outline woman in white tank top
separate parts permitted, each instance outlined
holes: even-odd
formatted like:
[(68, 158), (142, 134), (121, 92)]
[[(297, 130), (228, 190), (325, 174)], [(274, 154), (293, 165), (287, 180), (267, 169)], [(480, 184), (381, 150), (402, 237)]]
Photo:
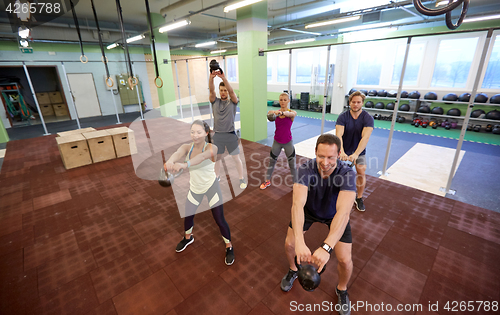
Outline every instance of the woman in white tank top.
[(172, 173), (176, 173), (183, 169), (189, 170), (190, 178), (190, 189), (187, 196), (186, 205), (186, 214), (191, 214), (184, 218), (184, 222), (185, 236), (177, 246), (176, 251), (181, 252), (189, 245), (194, 242), (193, 232), (194, 222), (194, 215), (204, 196), (206, 196), (214, 218), (219, 228), (226, 247), (225, 263), (230, 266), (234, 261), (234, 251), (232, 245), (229, 227), (224, 217), (222, 194), (214, 169), (217, 155), (217, 147), (211, 143), (210, 130), (208, 124), (200, 120), (195, 120), (191, 126), (191, 137), (194, 143), (182, 145), (168, 160), (164, 166), (165, 170)]

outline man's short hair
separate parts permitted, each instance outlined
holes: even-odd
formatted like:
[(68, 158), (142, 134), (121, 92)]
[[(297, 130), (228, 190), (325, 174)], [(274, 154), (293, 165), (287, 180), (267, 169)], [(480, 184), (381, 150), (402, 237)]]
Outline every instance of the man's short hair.
[(221, 87), (225, 87), (225, 86), (224, 82), (220, 82), (219, 87), (220, 88)]
[(366, 95), (359, 91), (357, 91), (353, 93), (349, 96), (349, 103), (351, 102), (352, 98), (356, 96), (360, 96), (362, 99), (363, 104), (366, 97)]
[(290, 99), (289, 95), (287, 95), (289, 94), (284, 92), (280, 94), (279, 97), (280, 98), (283, 96), (287, 96), (288, 99)]
[(317, 150), (319, 144), (326, 144), (331, 145), (335, 144), (337, 146), (338, 150), (339, 154), (340, 153), (341, 141), (336, 135), (328, 134), (323, 134), (318, 137), (315, 150)]

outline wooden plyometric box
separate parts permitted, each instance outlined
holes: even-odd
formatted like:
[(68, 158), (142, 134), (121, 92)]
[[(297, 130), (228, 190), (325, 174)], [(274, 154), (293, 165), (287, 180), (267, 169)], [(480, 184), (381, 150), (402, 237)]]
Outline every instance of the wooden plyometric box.
[(80, 135), (87, 132), (95, 131), (95, 129), (91, 127), (87, 127), (89, 128), (84, 128), (67, 131), (63, 132), (57, 133), (57, 137), (61, 137), (76, 134), (80, 134)]
[(43, 105), (40, 104), (40, 109), (43, 116), (54, 116), (55, 114), (52, 105), (49, 104)]
[(116, 154), (117, 158), (131, 155), (137, 153), (137, 150), (135, 140), (134, 131), (126, 127), (116, 127), (118, 128), (107, 129), (108, 133), (111, 134), (113, 141)]
[(64, 165), (66, 169), (70, 169), (86, 165), (92, 164), (92, 161), (87, 141), (83, 135), (79, 134), (75, 134), (62, 137), (56, 137), (56, 142), (57, 142), (59, 151)]
[(52, 104), (52, 106), (56, 116), (60, 117), (61, 116), (68, 116), (68, 112), (67, 108), (65, 104)]
[(40, 105), (44, 105), (51, 104), (50, 97), (49, 98), (49, 93), (36, 93), (36, 96), (37, 100)]
[(106, 130), (99, 130), (95, 131), (87, 132), (82, 134), (87, 140), (93, 162), (95, 163), (112, 159), (116, 158), (112, 137)]
[(49, 92), (49, 98), (51, 103), (54, 104), (63, 103), (62, 97), (60, 92)]

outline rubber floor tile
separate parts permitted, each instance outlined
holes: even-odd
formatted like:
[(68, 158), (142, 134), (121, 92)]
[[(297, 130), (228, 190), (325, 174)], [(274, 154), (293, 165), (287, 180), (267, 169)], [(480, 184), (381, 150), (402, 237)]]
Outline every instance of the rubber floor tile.
[(117, 313), (115, 307), (115, 306), (111, 299), (110, 299), (100, 305), (85, 315), (117, 315)]
[(411, 268), (425, 275), (428, 275), (434, 263), (435, 258), (437, 254), (437, 250), (418, 242), (402, 236), (395, 232), (389, 231), (379, 245), (377, 252), (382, 254)]
[(82, 226), (81, 222), (76, 211), (74, 210), (69, 210), (58, 213), (54, 216), (47, 218), (47, 219), (37, 223), (34, 227), (35, 233), (35, 239), (48, 236), (54, 236), (72, 230), (76, 229)]
[[(233, 246), (234, 252), (236, 259), (248, 255), (258, 245), (255, 240), (238, 229), (230, 226), (231, 237), (231, 241)], [(211, 233), (202, 239), (203, 242), (202, 246), (210, 252), (219, 257), (225, 257), (225, 244), (220, 233), (218, 229), (215, 233)]]
[(17, 191), (9, 194), (3, 195), (1, 199), (0, 197), (0, 207), (2, 208), (16, 204), (21, 203), (23, 200), (22, 192)]
[(450, 199), (435, 195), (433, 194), (428, 193), (422, 194), (416, 196), (412, 198), (412, 203), (418, 204), (421, 208), (426, 209), (438, 210), (440, 211), (451, 212), (454, 206), (455, 201)]
[(154, 205), (151, 205), (148, 201), (134, 206), (125, 208), (121, 208), (121, 212), (116, 218), (122, 226), (127, 225), (135, 225), (152, 218), (157, 216), (159, 213)]
[(398, 306), (403, 304), (395, 298), (366, 281), (361, 278), (357, 278), (354, 282), (352, 286), (348, 288), (348, 292), (352, 307), (351, 310), (353, 314), (415, 314), (415, 309), (408, 311), (398, 311)]
[(449, 227), (447, 227), (441, 242), (441, 246), (459, 253), (463, 255), (478, 261), (493, 268), (500, 268), (500, 244), (495, 243), (459, 230)]
[(29, 246), (34, 244), (34, 232), (33, 228), (28, 228), (26, 229), (22, 229), (12, 233), (0, 237), (0, 256)]
[(97, 269), (90, 272), (99, 303), (103, 303), (107, 300), (114, 297), (144, 279), (152, 275), (152, 273), (148, 265), (139, 252), (130, 252), (110, 262), (105, 264)]
[(78, 214), (81, 221), (82, 225), (87, 226), (100, 222), (104, 221), (108, 221), (113, 219), (122, 212), (120, 210), (113, 202), (106, 202), (78, 210)]
[(409, 214), (404, 214), (399, 217), (391, 228), (392, 231), (433, 248), (438, 249), (441, 240), (446, 227), (445, 223), (437, 223), (430, 220), (426, 219), (419, 215)]
[(148, 216), (155, 214), (158, 214), (148, 219), (141, 221), (133, 226), (135, 230), (141, 239), (144, 243), (148, 243), (168, 233), (177, 229), (181, 227), (181, 222), (176, 215), (169, 215), (163, 212), (152, 211)]
[(354, 231), (352, 247), (352, 258), (354, 266), (362, 269), (369, 260), (377, 248), (377, 244), (373, 242), (363, 238), (357, 236), (356, 233), (358, 231)]
[(278, 230), (286, 230), (286, 227), (289, 222), (289, 218), (284, 217), (275, 215), (270, 213), (264, 209), (261, 209), (250, 216), (245, 220), (235, 225), (239, 229), (243, 232), (251, 237), (260, 244), (266, 240)]
[(312, 314), (319, 313), (329, 314), (335, 310), (335, 305), (337, 302), (337, 298), (334, 299), (319, 288), (312, 292), (305, 291), (296, 280), (292, 289), (288, 292), (283, 292), (280, 287), (279, 280), (278, 278), (278, 282), (271, 292), (262, 301), (262, 303), (275, 314), (279, 315), (286, 314), (291, 314), (304, 313), (308, 312)]
[(204, 249), (200, 248), (185, 254), (183, 252), (176, 254), (183, 256), (165, 267), (164, 269), (184, 298), (186, 298), (198, 291), (202, 287), (218, 278), (221, 273), (232, 266), (226, 266), (223, 257), (216, 256)]
[(357, 238), (366, 239), (376, 244), (380, 243), (395, 222), (390, 220), (384, 220), (384, 218), (376, 218), (365, 216), (356, 216), (352, 215), (350, 220), (351, 230), (355, 234)]
[(77, 315), (81, 314), (85, 314), (94, 309), (99, 305), (90, 276), (87, 274), (68, 283), (63, 286), (58, 290), (53, 291), (48, 294), (40, 296), (40, 300), (37, 307), (35, 309), (35, 313), (40, 314), (73, 314)]
[(403, 303), (417, 303), (423, 288), (426, 280), (426, 276), (409, 267), (398, 262), (388, 257), (377, 252), (375, 252), (370, 260), (365, 266), (359, 275), (359, 277), (365, 280)]
[[(38, 300), (37, 278), (36, 269), (32, 269), (25, 272), (12, 270), (8, 271), (4, 269), (5, 265), (1, 264), (2, 270), (0, 278), (2, 283), (0, 287), (0, 311), (1, 314), (21, 314), (25, 311), (32, 308), (33, 303)], [(22, 255), (21, 260), (17, 262), (22, 268)]]
[(110, 234), (104, 236), (98, 240), (90, 244), (93, 253), (97, 263), (100, 266), (117, 258), (125, 254), (138, 248), (144, 244), (131, 226), (125, 226)]
[(255, 247), (255, 252), (259, 254), (262, 257), (266, 257), (266, 260), (283, 273), (283, 276), (289, 268), (289, 264), (286, 256), (285, 249), (285, 245), (286, 231), (287, 227), (285, 227), (281, 230), (279, 230), (256, 248)]
[(191, 296), (175, 307), (175, 310), (178, 315), (205, 314), (210, 315), (222, 315), (226, 314), (230, 315), (237, 314), (246, 314), (250, 312), (250, 307), (232, 290), (228, 284), (218, 277), (211, 281)]
[(20, 213), (18, 214), (13, 214), (9, 216), (3, 217), (0, 220), (0, 236), (8, 235), (9, 234), (13, 233), (22, 229), (22, 214)]
[(80, 209), (88, 208), (102, 203), (106, 201), (99, 195), (99, 191), (95, 190), (93, 191), (87, 192), (83, 192), (80, 194), (76, 195), (72, 197), (72, 202), (77, 210)]
[(131, 287), (113, 298), (114, 303), (118, 314), (120, 315), (151, 314), (165, 314), (179, 304), (184, 300), (164, 271), (161, 270)]
[(95, 262), (91, 251), (88, 249), (84, 251), (78, 250), (48, 262), (38, 267), (38, 282), (39, 294), (42, 295), (54, 290), (72, 280), (84, 275), (98, 267)]
[(53, 205), (72, 199), (70, 192), (66, 189), (67, 190), (63, 190), (45, 195), (39, 197), (33, 198), (33, 202), (34, 208), (35, 211), (42, 208)]
[(111, 186), (106, 187), (105, 186), (103, 190), (99, 191), (100, 194), (105, 201), (109, 201), (116, 200), (120, 199), (130, 193), (135, 191), (132, 187), (132, 186), (125, 182), (121, 183), (117, 183)]
[[(182, 238), (181, 234), (175, 231), (169, 233), (150, 242), (139, 248), (145, 260), (148, 264), (153, 272), (155, 272), (168, 265), (181, 257), (175, 250), (176, 246)], [(191, 244), (188, 248), (193, 246)]]
[(104, 237), (112, 234), (119, 231), (122, 227), (119, 222), (115, 219), (104, 219), (104, 220), (87, 225), (82, 226), (76, 229), (75, 230), (75, 234), (76, 240), (80, 246), (89, 246)]
[(126, 196), (123, 196), (116, 198), (113, 199), (116, 205), (123, 211), (128, 208), (142, 204), (147, 203), (151, 200), (147, 194), (143, 191), (142, 190), (136, 191), (137, 190), (132, 190), (127, 192)]
[(500, 215), (497, 213), (489, 210), (471, 206), (469, 207), (462, 203), (457, 203), (454, 208), (451, 214), (448, 225), (449, 226), (493, 242), (500, 244)]
[[(497, 314), (491, 308), (493, 300), (467, 287), (453, 281), (440, 274), (433, 271), (429, 276), (420, 299), (420, 303), (428, 308), (426, 309), (436, 310), (441, 314), (456, 314), (460, 313), (465, 314)], [(489, 311), (484, 310), (486, 305), (475, 301), (489, 302), (490, 306)], [(446, 305), (450, 308), (445, 309)]]
[(70, 253), (78, 249), (78, 245), (73, 231), (69, 231), (58, 235), (38, 240), (34, 245), (24, 248), (24, 270), (28, 270), (49, 261)]
[(484, 295), (493, 300), (500, 300), (500, 276), (497, 269), (493, 269), (488, 266), (454, 251), (448, 249), (444, 247), (440, 247), (432, 270), (463, 286), (476, 291)]
[[(237, 264), (221, 274), (221, 278), (252, 308), (258, 304), (276, 285), (278, 279), (282, 278), (282, 273), (272, 265), (265, 259), (256, 253), (254, 251), (248, 255), (239, 259)], [(249, 274), (261, 275), (256, 277), (248, 277)]]
[(256, 305), (248, 315), (273, 315), (275, 314), (261, 302), (260, 303)]
[(49, 182), (49, 178), (48, 181), (44, 183), (38, 184), (32, 182), (30, 185), (29, 189), (24, 189), (23, 192), (23, 199), (26, 200), (32, 199), (46, 195), (59, 192), (60, 191), (65, 189), (60, 189), (60, 186), (58, 185), (58, 181)]

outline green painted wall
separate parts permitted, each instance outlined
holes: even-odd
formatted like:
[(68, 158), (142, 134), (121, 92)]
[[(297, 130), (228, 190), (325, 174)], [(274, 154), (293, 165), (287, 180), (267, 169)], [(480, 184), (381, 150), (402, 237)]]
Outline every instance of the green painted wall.
[(0, 121), (0, 143), (4, 143), (9, 141), (9, 137), (7, 132), (3, 124), (3, 122), (1, 118)]
[[(251, 30), (251, 25), (257, 25), (261, 26), (262, 22), (267, 25), (267, 0), (253, 5), (237, 10), (238, 30), (237, 40), (238, 42), (238, 65), (239, 73), (241, 137), (247, 140), (254, 141), (258, 141), (267, 138), (267, 124), (265, 116), (267, 112), (267, 57), (258, 55), (259, 48), (267, 50), (267, 29), (261, 30)], [(250, 23), (253, 18), (254, 22)]]

